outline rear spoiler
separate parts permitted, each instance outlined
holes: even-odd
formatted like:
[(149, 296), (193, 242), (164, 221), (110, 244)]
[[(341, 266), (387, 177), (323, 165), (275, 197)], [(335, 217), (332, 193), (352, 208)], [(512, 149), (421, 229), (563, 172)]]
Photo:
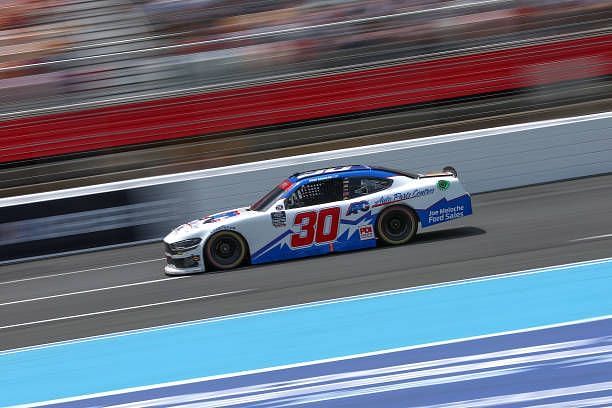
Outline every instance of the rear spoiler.
[(435, 172), (423, 174), (419, 174), (419, 178), (441, 177), (455, 177), (455, 179), (458, 175), (456, 169), (451, 166), (447, 166), (443, 168), (441, 172)]

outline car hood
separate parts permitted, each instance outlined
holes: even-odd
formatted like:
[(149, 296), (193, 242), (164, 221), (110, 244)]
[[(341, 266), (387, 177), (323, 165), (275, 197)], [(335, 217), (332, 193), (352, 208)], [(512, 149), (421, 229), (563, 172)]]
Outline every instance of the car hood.
[(242, 207), (213, 214), (200, 219), (194, 220), (188, 223), (179, 226), (164, 238), (164, 241), (168, 243), (173, 243), (187, 239), (199, 237), (210, 233), (218, 228), (229, 224), (244, 218), (250, 217), (254, 215), (254, 212), (249, 210), (248, 207)]

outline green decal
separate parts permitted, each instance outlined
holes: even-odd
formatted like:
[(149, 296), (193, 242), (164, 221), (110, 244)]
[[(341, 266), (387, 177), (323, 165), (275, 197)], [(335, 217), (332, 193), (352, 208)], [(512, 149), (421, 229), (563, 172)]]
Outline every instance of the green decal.
[(437, 182), (437, 186), (439, 190), (443, 191), (447, 190), (450, 186), (450, 182), (446, 180), (440, 180)]

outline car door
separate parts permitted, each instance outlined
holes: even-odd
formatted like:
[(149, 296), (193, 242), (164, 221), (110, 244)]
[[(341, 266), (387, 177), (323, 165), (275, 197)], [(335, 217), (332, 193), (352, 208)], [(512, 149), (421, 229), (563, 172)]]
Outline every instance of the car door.
[(289, 232), (288, 243), (292, 257), (300, 257), (323, 254), (334, 251), (334, 245), (340, 233), (341, 219), (347, 208), (347, 204), (343, 199), (343, 178), (339, 177), (316, 179), (306, 182), (296, 189), (285, 201), (285, 207), (287, 226)]
[(345, 200), (345, 204), (347, 208), (341, 221), (342, 227), (346, 229), (340, 236), (337, 250), (348, 250), (369, 247), (376, 245), (375, 224), (376, 219), (374, 203), (378, 193), (390, 187), (393, 183), (392, 179), (367, 176), (352, 176), (345, 179), (343, 190)]

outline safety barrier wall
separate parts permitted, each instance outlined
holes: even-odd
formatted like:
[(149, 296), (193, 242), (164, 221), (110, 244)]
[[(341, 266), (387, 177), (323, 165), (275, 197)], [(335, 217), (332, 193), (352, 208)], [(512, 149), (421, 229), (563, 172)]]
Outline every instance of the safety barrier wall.
[(475, 193), (565, 179), (612, 172), (612, 112), (593, 115), (503, 127), (291, 157), (192, 172), (4, 199), (0, 199), (0, 262), (72, 251), (158, 240), (176, 225), (223, 209), (247, 205), (293, 172), (322, 167), (361, 163), (417, 171), (438, 170), (447, 165), (455, 165), (468, 191)]
[(298, 121), (419, 103), (604, 76), (612, 74), (612, 34), (589, 37), (439, 59), (275, 83), (115, 106), (11, 120), (0, 123), (0, 163), (10, 162), (129, 145)]

